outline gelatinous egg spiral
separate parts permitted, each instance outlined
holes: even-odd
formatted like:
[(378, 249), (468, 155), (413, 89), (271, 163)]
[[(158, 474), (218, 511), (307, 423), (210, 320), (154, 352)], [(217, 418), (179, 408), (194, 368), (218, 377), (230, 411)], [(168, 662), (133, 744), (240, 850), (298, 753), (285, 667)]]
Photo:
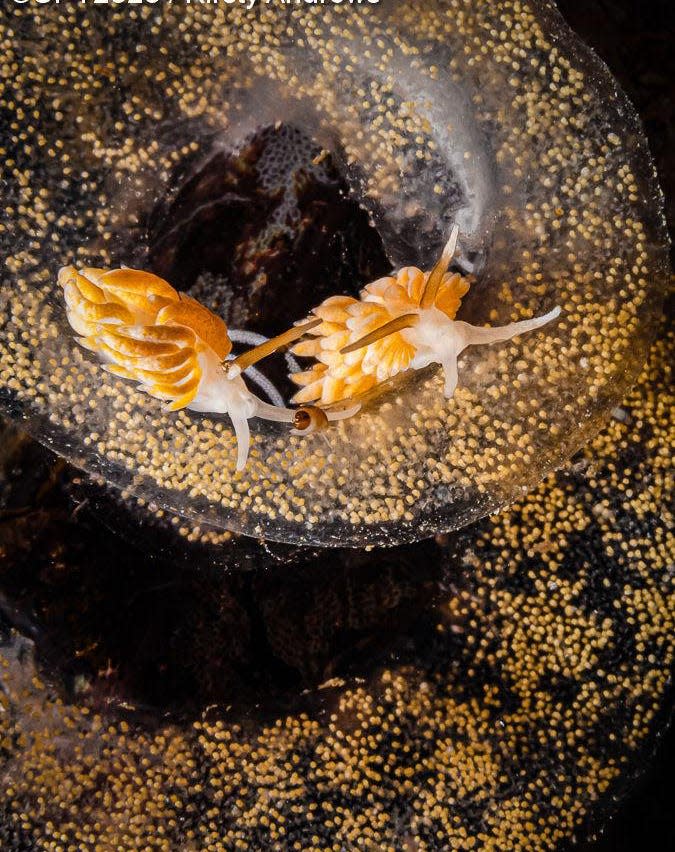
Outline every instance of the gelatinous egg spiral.
[[(653, 330), (667, 263), (660, 191), (635, 113), (602, 64), (570, 32), (546, 3), (385, 0), (369, 7), (262, 4), (252, 14), (238, 4), (114, 8), (57, 4), (11, 8), (1, 26), (4, 53), (0, 249), (6, 260), (0, 292), (0, 378), (2, 406), (35, 435), (86, 469), (153, 503), (214, 527), (298, 543), (366, 545), (409, 541), (459, 526), (507, 503), (561, 463), (593, 435), (637, 374)], [(430, 268), (455, 222), (463, 238), (451, 271), (476, 278), (456, 318), (477, 326), (505, 325), (561, 307), (561, 317), (544, 331), (513, 342), (467, 349), (459, 361), (460, 386), (448, 401), (438, 367), (402, 374), (352, 421), (290, 437), (285, 427), (255, 421), (246, 471), (236, 472), (236, 439), (227, 416), (172, 413), (122, 379), (102, 378), (98, 363), (73, 344), (54, 273), (62, 266), (109, 268), (130, 265), (156, 272), (181, 287), (172, 267), (190, 268), (189, 295), (211, 288), (227, 327), (255, 329), (254, 322), (269, 322), (266, 337), (279, 333), (330, 296), (353, 296), (378, 276), (352, 272), (379, 264), (378, 239), (392, 268)], [(354, 232), (355, 219), (334, 215), (347, 196), (371, 224), (367, 240)], [(295, 251), (292, 275), (271, 280), (266, 270), (288, 249)], [(291, 395), (271, 360), (259, 368), (287, 398)], [(312, 268), (312, 288), (301, 290), (296, 279), (304, 263)], [(222, 246), (234, 232), (224, 272)], [(77, 33), (77, 44), (63, 44), (62, 32)]]

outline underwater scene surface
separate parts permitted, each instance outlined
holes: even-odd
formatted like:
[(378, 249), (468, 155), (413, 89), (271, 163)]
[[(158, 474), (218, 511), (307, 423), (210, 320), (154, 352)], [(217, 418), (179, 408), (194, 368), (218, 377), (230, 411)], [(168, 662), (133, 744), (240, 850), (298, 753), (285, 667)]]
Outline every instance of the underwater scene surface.
[[(0, 587), (0, 847), (4, 850), (325, 850), (566, 849), (590, 841), (637, 783), (670, 716), (673, 654), (672, 397), (673, 334), (660, 314), (669, 272), (663, 201), (636, 113), (607, 71), (547, 3), (383, 2), (364, 9), (272, 4), (248, 11), (235, 5), (19, 6), (0, 12), (1, 251), (5, 261), (0, 287)], [(460, 235), (449, 273), (468, 282), (457, 321), (495, 327), (562, 310), (555, 322), (510, 342), (468, 349), (460, 356), (457, 390), (446, 398), (444, 371), (430, 364), (364, 392), (358, 414), (306, 434), (292, 434), (287, 424), (251, 420), (251, 447), (241, 471), (232, 420), (186, 409), (173, 413), (77, 344), (58, 277), (60, 267), (148, 270), (225, 322), (235, 358), (275, 337), (335, 296), (358, 299), (362, 288), (411, 265), (430, 272), (456, 224)], [(278, 352), (242, 373), (247, 388), (268, 405), (288, 407), (307, 366), (300, 352)]]

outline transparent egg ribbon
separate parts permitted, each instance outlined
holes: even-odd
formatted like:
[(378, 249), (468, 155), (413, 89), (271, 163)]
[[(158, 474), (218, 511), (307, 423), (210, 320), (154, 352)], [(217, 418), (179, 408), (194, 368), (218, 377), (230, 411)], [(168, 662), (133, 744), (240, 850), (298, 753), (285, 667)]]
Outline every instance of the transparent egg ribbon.
[[(570, 31), (557, 12), (544, 3), (390, 2), (366, 8), (265, 6), (254, 15), (229, 7), (111, 10), (50, 7), (12, 10), (11, 49), (2, 91), (9, 117), (2, 130), (3, 168), (0, 238), (5, 263), (0, 294), (0, 403), (33, 435), (83, 469), (192, 522), (295, 544), (367, 546), (412, 541), (464, 525), (512, 501), (567, 459), (594, 434), (637, 375), (655, 325), (668, 268), (662, 199), (638, 119), (606, 68)], [(200, 162), (219, 150), (236, 151), (261, 128), (281, 124), (298, 128), (328, 152), (380, 234), (393, 267), (414, 264), (430, 269), (454, 222), (462, 234), (458, 268), (477, 277), (457, 318), (476, 323), (501, 324), (562, 307), (557, 324), (511, 343), (467, 350), (460, 361), (460, 386), (452, 401), (444, 399), (442, 377), (436, 369), (407, 374), (367, 403), (357, 418), (314, 436), (294, 437), (278, 426), (255, 422), (251, 456), (243, 474), (235, 473), (235, 438), (227, 418), (167, 413), (132, 385), (103, 374), (96, 359), (76, 348), (55, 279), (61, 265), (148, 266), (147, 222), (154, 205), (170, 188), (177, 164)], [(63, 30), (79, 29), (77, 43), (63, 43)], [(322, 299), (308, 296), (307, 311)]]

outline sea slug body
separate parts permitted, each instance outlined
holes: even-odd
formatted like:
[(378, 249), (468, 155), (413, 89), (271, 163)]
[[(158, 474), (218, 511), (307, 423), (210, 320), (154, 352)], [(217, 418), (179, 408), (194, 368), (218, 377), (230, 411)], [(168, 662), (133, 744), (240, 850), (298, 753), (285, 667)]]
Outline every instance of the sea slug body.
[[(178, 292), (161, 278), (147, 272), (125, 268), (110, 270), (87, 268), (79, 270), (69, 265), (60, 270), (59, 281), (65, 297), (68, 319), (80, 345), (96, 354), (103, 362), (103, 369), (116, 376), (136, 381), (140, 390), (166, 403), (166, 411), (189, 410), (202, 413), (228, 414), (234, 427), (238, 445), (236, 470), (245, 468), (251, 442), (249, 420), (253, 417), (296, 425), (304, 420), (302, 412), (266, 403), (248, 389), (242, 376), (245, 369), (306, 333), (317, 321), (302, 325), (245, 353), (234, 361), (225, 361), (233, 348), (225, 322), (190, 296)], [(325, 423), (351, 416), (358, 408), (324, 414)]]
[(359, 299), (346, 296), (331, 297), (311, 312), (321, 322), (308, 331), (309, 337), (296, 344), (292, 351), (298, 356), (314, 358), (316, 362), (309, 370), (291, 375), (291, 379), (301, 387), (292, 400), (297, 403), (316, 403), (323, 406), (359, 397), (406, 370), (418, 370), (435, 363), (442, 364), (445, 376), (444, 396), (452, 398), (458, 383), (458, 357), (466, 347), (509, 340), (520, 334), (538, 329), (558, 317), (561, 311), (557, 307), (543, 316), (494, 328), (477, 327), (455, 319), (463, 297), (470, 288), (470, 279), (447, 270), (455, 253), (459, 230), (455, 227), (438, 263), (428, 275), (416, 267), (405, 267), (395, 274), (368, 284), (361, 292)]

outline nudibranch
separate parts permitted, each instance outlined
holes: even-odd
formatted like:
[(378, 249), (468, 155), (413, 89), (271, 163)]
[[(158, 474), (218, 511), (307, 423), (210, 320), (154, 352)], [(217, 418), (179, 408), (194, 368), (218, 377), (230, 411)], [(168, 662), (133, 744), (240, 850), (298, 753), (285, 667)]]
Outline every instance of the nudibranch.
[(68, 319), (80, 345), (96, 354), (103, 361), (103, 369), (116, 376), (136, 381), (140, 390), (166, 403), (166, 411), (188, 410), (204, 413), (229, 414), (238, 442), (237, 471), (244, 470), (250, 446), (249, 419), (256, 417), (266, 420), (293, 424), (296, 432), (308, 432), (308, 425), (345, 419), (355, 414), (359, 407), (323, 412), (291, 409), (266, 403), (250, 391), (241, 374), (255, 363), (296, 340), (320, 323), (318, 319), (310, 320), (228, 362), (232, 345), (225, 322), (193, 298), (177, 291), (166, 281), (152, 273), (126, 268), (109, 270), (68, 266), (60, 270), (58, 280), (64, 294)]
[(505, 341), (543, 326), (560, 316), (558, 306), (545, 315), (493, 328), (479, 327), (454, 319), (463, 299), (470, 287), (471, 279), (447, 270), (456, 252), (459, 229), (455, 226), (438, 262), (428, 274), (415, 267), (405, 267), (392, 276), (385, 277), (369, 284), (361, 291), (359, 299), (347, 296), (330, 297), (312, 311), (318, 324), (305, 326), (309, 337), (293, 346), (292, 352), (298, 356), (315, 358), (317, 362), (308, 370), (290, 375), (291, 379), (302, 388), (294, 396), (293, 403), (330, 405), (360, 396), (405, 371), (421, 369), (435, 363), (442, 365), (445, 377), (445, 397), (452, 398), (458, 383), (458, 356), (469, 346)]

